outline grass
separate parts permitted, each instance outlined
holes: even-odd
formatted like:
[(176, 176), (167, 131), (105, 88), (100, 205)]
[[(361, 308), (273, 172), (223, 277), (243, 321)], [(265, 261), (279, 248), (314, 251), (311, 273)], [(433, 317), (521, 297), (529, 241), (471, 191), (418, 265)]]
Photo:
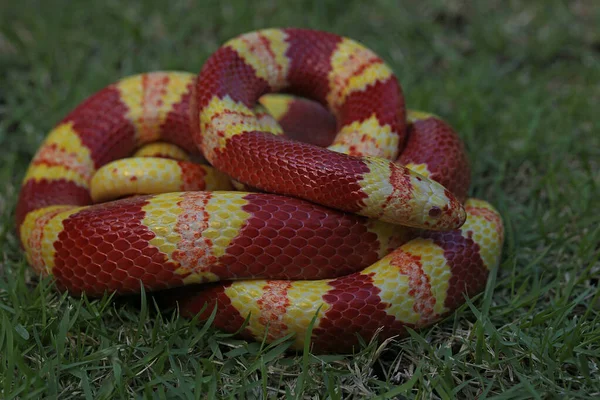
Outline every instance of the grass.
[[(600, 181), (599, 177), (600, 139), (597, 114), (600, 101), (600, 11), (592, 1), (473, 1), (442, 0), (411, 2), (382, 1), (300, 1), (293, 3), (228, 1), (67, 2), (22, 0), (0, 4), (0, 238), (2, 245), (0, 270), (0, 388), (3, 398), (277, 398), (481, 398), (590, 398), (600, 395), (600, 302), (598, 286), (600, 275)], [(485, 293), (472, 300), (444, 322), (403, 339), (367, 344), (362, 352), (352, 356), (288, 355), (286, 341), (269, 346), (241, 341), (205, 325), (177, 318), (177, 314), (158, 313), (151, 298), (142, 297), (141, 302), (108, 298), (99, 300), (75, 299), (58, 293), (49, 281), (38, 282), (27, 267), (15, 236), (14, 209), (21, 179), (32, 156), (48, 130), (86, 96), (123, 76), (156, 69), (198, 71), (206, 57), (228, 38), (253, 29), (273, 26), (298, 26), (324, 29), (358, 39), (381, 54), (398, 74), (411, 108), (428, 110), (446, 118), (465, 139), (473, 169), (472, 194), (495, 203), (505, 218), (507, 238), (501, 265), (491, 277)]]

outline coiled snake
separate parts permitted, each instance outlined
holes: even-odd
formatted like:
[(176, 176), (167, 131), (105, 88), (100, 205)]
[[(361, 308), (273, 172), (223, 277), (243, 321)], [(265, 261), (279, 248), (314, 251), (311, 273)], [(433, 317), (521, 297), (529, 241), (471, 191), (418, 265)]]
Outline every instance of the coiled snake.
[[(53, 275), (59, 288), (77, 295), (99, 296), (106, 292), (130, 293), (140, 291), (140, 281), (148, 292), (207, 282), (179, 298), (182, 314), (206, 319), (216, 306), (215, 326), (229, 332), (239, 331), (243, 337), (271, 341), (295, 332), (294, 347), (302, 348), (312, 318), (317, 314), (310, 340), (315, 352), (343, 352), (356, 350), (360, 337), (369, 341), (381, 327), (379, 338), (405, 334), (405, 327), (418, 328), (435, 323), (483, 288), (490, 269), (499, 262), (504, 230), (499, 214), (485, 201), (467, 198), (470, 175), (463, 144), (448, 124), (431, 114), (405, 110), (402, 90), (390, 68), (373, 52), (354, 41), (330, 33), (300, 29), (269, 29), (244, 34), (227, 42), (207, 60), (198, 75), (175, 72), (156, 72), (127, 77), (86, 99), (51, 131), (32, 161), (24, 179), (17, 208), (17, 227), (29, 263), (41, 275)], [(338, 131), (328, 148), (291, 139), (290, 131)], [(308, 98), (327, 107), (329, 115), (313, 102), (269, 94), (281, 91)], [(189, 160), (203, 156), (211, 166), (202, 166)]]

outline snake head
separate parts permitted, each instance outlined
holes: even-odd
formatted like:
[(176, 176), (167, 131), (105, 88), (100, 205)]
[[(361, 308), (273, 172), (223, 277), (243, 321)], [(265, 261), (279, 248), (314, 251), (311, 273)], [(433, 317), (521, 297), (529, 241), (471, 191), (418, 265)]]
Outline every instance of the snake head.
[(365, 158), (371, 171), (364, 175), (361, 184), (365, 192), (370, 194), (364, 201), (366, 205), (361, 211), (362, 215), (377, 218), (383, 221), (395, 224), (430, 230), (451, 230), (459, 228), (465, 221), (466, 215), (464, 208), (460, 201), (442, 185), (401, 165), (381, 159), (369, 157)]
[(464, 223), (466, 219), (466, 213), (464, 208), (460, 201), (449, 191), (445, 187), (429, 178), (423, 176), (409, 170), (408, 178), (410, 182), (412, 197), (410, 201), (413, 211), (411, 215), (410, 226), (423, 229), (441, 231), (446, 231), (460, 228)]
[(425, 203), (421, 218), (422, 223), (425, 229), (436, 230), (451, 230), (460, 228), (464, 223), (466, 219), (466, 213), (463, 206), (454, 195), (437, 182), (428, 179), (429, 189), (429, 195)]

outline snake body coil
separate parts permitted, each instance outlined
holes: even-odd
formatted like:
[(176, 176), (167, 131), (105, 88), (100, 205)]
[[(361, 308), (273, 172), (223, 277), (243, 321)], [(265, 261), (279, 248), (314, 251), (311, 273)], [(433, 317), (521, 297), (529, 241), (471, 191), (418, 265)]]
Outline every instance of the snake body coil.
[[(25, 176), (17, 208), (17, 227), (29, 262), (39, 274), (54, 276), (59, 287), (74, 294), (101, 295), (106, 292), (130, 293), (140, 291), (140, 282), (149, 291), (213, 282), (178, 296), (184, 314), (206, 319), (215, 306), (219, 309), (213, 325), (234, 333), (250, 318), (241, 335), (248, 338), (271, 341), (296, 332), (294, 347), (301, 348), (312, 318), (318, 312), (311, 338), (314, 352), (346, 352), (357, 348), (360, 336), (369, 341), (381, 327), (380, 338), (404, 334), (406, 327), (418, 328), (435, 323), (484, 287), (489, 270), (499, 262), (504, 232), (500, 216), (488, 202), (467, 198), (470, 172), (461, 141), (445, 122), (430, 114), (405, 110), (402, 92), (394, 74), (377, 55), (352, 40), (325, 32), (297, 29), (270, 29), (245, 34), (228, 42), (209, 58), (197, 77), (187, 73), (157, 72), (128, 77), (89, 97), (52, 130), (36, 154)], [(296, 141), (309, 128), (326, 132), (312, 143), (329, 144), (334, 126), (338, 131), (327, 148)], [(309, 98), (327, 107), (331, 114), (305, 100), (267, 94), (284, 91)], [(202, 166), (189, 160), (204, 156), (212, 166)]]

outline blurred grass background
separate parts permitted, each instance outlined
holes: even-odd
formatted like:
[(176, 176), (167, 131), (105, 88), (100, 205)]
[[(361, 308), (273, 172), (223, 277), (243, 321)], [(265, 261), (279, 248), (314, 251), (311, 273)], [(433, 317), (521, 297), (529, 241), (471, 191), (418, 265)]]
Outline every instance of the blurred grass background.
[[(270, 398), (282, 397), (355, 398), (591, 398), (599, 395), (600, 331), (598, 320), (600, 262), (599, 191), (600, 129), (597, 116), (600, 100), (600, 8), (595, 0), (555, 1), (469, 1), (447, 0), (411, 1), (213, 1), (41, 1), (0, 2), (0, 238), (3, 247), (0, 268), (0, 389), (4, 398)], [(383, 345), (373, 343), (354, 356), (285, 355), (286, 342), (267, 347), (239, 341), (209, 328), (153, 311), (153, 303), (144, 299), (141, 306), (108, 298), (92, 301), (59, 295), (47, 280), (38, 284), (26, 266), (14, 229), (14, 209), (20, 183), (30, 160), (46, 133), (72, 108), (95, 91), (127, 75), (153, 70), (198, 71), (208, 56), (230, 37), (255, 29), (290, 26), (317, 28), (348, 36), (375, 50), (393, 67), (403, 87), (409, 107), (434, 112), (449, 121), (465, 141), (473, 167), (472, 195), (488, 199), (501, 210), (508, 231), (503, 261), (484, 294), (435, 327)]]

